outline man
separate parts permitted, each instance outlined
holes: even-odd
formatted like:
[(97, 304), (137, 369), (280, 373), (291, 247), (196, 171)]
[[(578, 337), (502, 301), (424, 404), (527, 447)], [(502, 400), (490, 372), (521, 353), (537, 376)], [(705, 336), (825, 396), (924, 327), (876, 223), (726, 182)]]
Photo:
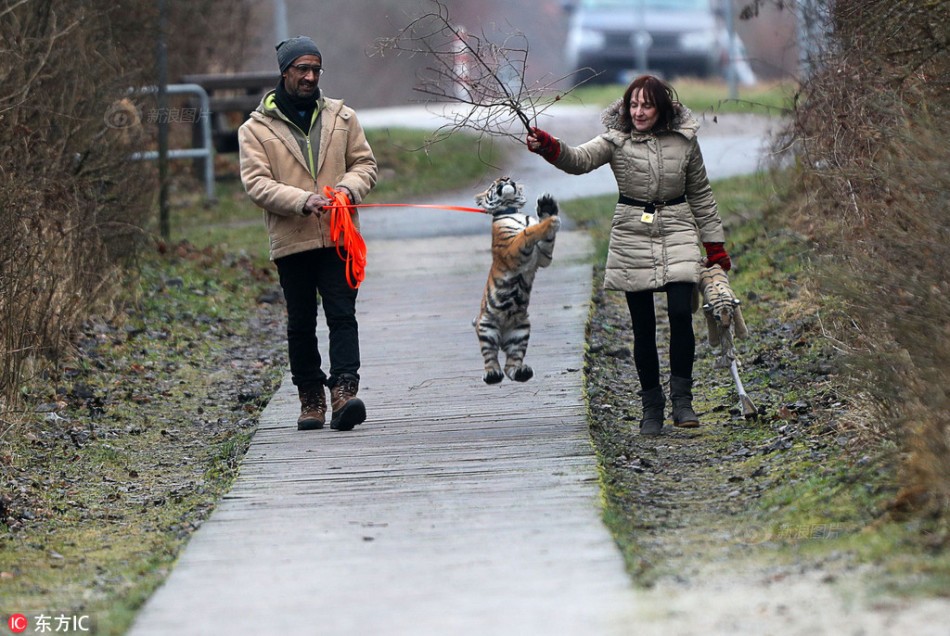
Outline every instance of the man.
[[(330, 235), (328, 200), (322, 193), (326, 185), (345, 192), (353, 203), (359, 203), (377, 182), (377, 163), (354, 111), (339, 100), (324, 97), (318, 86), (323, 71), (322, 56), (312, 38), (301, 36), (282, 41), (276, 48), (281, 79), (275, 90), (268, 93), (239, 131), (241, 178), (250, 199), (263, 209), (270, 240), (270, 257), (276, 264), (287, 307), (287, 337), (292, 380), (298, 391), (301, 407), (297, 430), (321, 429), (326, 422), (326, 387), (330, 388), (331, 429), (347, 431), (366, 420), (365, 404), (358, 398), (360, 355), (355, 305), (357, 290), (348, 287), (344, 264)], [(324, 373), (316, 335), (318, 295), (322, 302), (329, 335), (329, 375)], [(354, 223), (358, 228), (359, 220), (354, 212)]]

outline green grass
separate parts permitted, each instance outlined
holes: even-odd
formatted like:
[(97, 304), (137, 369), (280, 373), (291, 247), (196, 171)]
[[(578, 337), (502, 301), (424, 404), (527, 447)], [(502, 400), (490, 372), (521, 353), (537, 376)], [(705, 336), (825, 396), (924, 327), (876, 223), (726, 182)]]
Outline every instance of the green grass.
[(775, 561), (791, 564), (846, 555), (854, 562), (879, 566), (883, 575), (868, 581), (868, 593), (946, 597), (950, 586), (950, 553), (943, 546), (946, 539), (938, 521), (931, 518), (901, 518), (881, 514), (894, 497), (892, 486), (896, 478), (889, 467), (870, 464), (858, 466), (842, 457), (813, 464), (802, 458), (804, 450), (789, 456), (786, 466), (788, 473), (784, 484), (764, 493), (756, 509), (748, 511), (748, 520), (761, 529), (758, 537), (769, 543), (771, 556)]
[(234, 254), (246, 254), (259, 262), (267, 260), (268, 244), (261, 210), (252, 204), (237, 180), (219, 181), (216, 187), (217, 204), (208, 206), (194, 200), (179, 205), (173, 208), (170, 216), (170, 243), (175, 244), (187, 240), (199, 248), (217, 248)]
[[(257, 311), (256, 294), (269, 285), (258, 280), (252, 267), (232, 265), (232, 259), (194, 254), (161, 254), (142, 254), (140, 275), (117, 302), (120, 311), (110, 324), (97, 318), (95, 347), (87, 339), (80, 354), (92, 364), (75, 366), (66, 360), (63, 375), (30, 385), (31, 402), (63, 401), (61, 425), (51, 423), (38, 414), (28, 414), (29, 437), (4, 446), (3, 460), (13, 465), (29, 497), (33, 517), (18, 529), (0, 527), (0, 571), (4, 572), (3, 601), (8, 610), (58, 612), (91, 616), (96, 634), (123, 634), (139, 605), (165, 577), (183, 542), (229, 486), (249, 437), (225, 422), (254, 416), (260, 406), (236, 403), (212, 380), (222, 372), (232, 377), (240, 372), (225, 369), (236, 362), (224, 350), (252, 336), (249, 318)], [(266, 366), (260, 372), (262, 384), (274, 388), (282, 369)], [(74, 397), (76, 390), (87, 392), (92, 398)], [(246, 375), (228, 383), (240, 386)], [(79, 436), (70, 443), (67, 431)]]
[[(756, 113), (774, 115), (779, 115), (789, 111), (793, 103), (796, 86), (791, 83), (761, 83), (751, 87), (739, 86), (736, 100), (730, 98), (727, 84), (723, 82), (707, 81), (689, 79), (672, 82), (672, 86), (676, 90), (681, 102), (695, 112), (715, 113)], [(563, 98), (566, 103), (578, 103), (605, 107), (622, 96), (627, 86), (620, 84), (582, 86)]]

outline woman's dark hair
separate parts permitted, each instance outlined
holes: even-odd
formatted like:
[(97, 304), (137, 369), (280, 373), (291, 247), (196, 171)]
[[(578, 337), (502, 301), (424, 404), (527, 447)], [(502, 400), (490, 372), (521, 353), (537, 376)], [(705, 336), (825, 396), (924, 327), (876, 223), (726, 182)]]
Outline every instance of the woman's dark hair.
[(644, 75), (637, 78), (628, 86), (623, 95), (623, 107), (620, 114), (625, 126), (633, 131), (634, 127), (630, 111), (630, 103), (633, 93), (637, 90), (642, 90), (642, 96), (656, 106), (658, 113), (657, 121), (653, 130), (670, 130), (675, 116), (674, 104), (678, 102), (678, 98), (673, 88), (662, 80), (652, 75)]

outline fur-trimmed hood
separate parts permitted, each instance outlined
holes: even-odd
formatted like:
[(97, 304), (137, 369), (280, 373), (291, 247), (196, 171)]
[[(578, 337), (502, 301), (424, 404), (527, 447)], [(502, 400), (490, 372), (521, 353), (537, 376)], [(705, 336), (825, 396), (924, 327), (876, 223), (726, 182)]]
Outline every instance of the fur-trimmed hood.
[[(642, 133), (634, 130), (631, 124), (626, 123), (621, 115), (624, 101), (620, 98), (601, 112), (601, 122), (610, 130), (614, 130), (624, 134), (629, 134), (634, 137), (643, 137), (652, 133)], [(688, 139), (694, 139), (701, 125), (688, 108), (679, 102), (674, 102), (674, 108), (675, 114), (673, 120), (671, 130), (682, 135)]]

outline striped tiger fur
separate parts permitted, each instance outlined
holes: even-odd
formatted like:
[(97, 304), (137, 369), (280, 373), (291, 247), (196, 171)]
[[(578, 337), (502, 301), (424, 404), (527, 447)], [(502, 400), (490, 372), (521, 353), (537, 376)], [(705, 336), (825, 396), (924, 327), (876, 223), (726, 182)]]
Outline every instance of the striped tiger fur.
[[(522, 186), (507, 176), (494, 181), (489, 188), (475, 197), (476, 205), (492, 216), (492, 262), (479, 313), (473, 322), (484, 359), (484, 383), (491, 384), (500, 383), (506, 374), (511, 380), (523, 382), (533, 377), (533, 370), (524, 361), (530, 334), (528, 307), (533, 281), (539, 267), (547, 267), (552, 261), (555, 238), (560, 225), (557, 202), (547, 193), (537, 200), (537, 219), (520, 212), (526, 202)], [(501, 350), (507, 355), (503, 374), (499, 361)]]
[(742, 315), (740, 301), (732, 289), (726, 272), (718, 264), (701, 270), (699, 288), (704, 301), (703, 308), (707, 324), (710, 346), (719, 347), (719, 353), (714, 364), (716, 368), (729, 368), (738, 392), (740, 409), (745, 419), (757, 419), (758, 409), (745, 390), (738, 371), (739, 363), (734, 346), (733, 337), (742, 338), (748, 337), (748, 330)]
[(732, 341), (732, 334), (739, 338), (747, 338), (748, 332), (742, 314), (739, 300), (732, 289), (726, 272), (717, 264), (701, 270), (699, 288), (704, 300), (703, 309), (707, 324), (710, 346), (720, 347), (720, 354), (716, 364), (717, 367), (728, 368), (735, 357)]

